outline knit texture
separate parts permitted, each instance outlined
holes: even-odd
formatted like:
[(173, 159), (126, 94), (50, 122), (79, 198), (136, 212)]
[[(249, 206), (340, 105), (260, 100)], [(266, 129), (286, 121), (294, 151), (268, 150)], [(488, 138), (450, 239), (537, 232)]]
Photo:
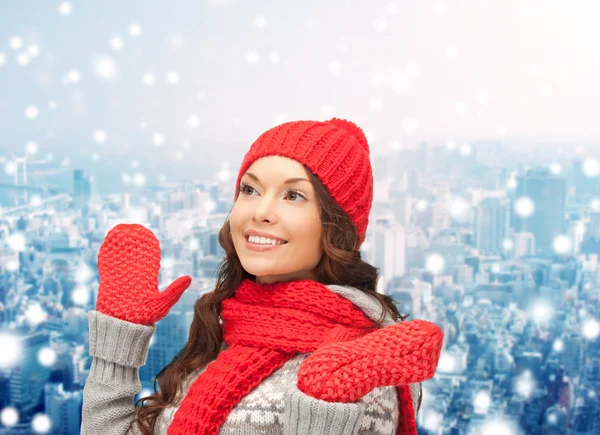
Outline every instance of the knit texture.
[(100, 281), (96, 306), (97, 310), (113, 317), (141, 325), (152, 325), (164, 317), (178, 300), (191, 283), (191, 278), (187, 275), (176, 280), (162, 292), (159, 292), (158, 283), (161, 254), (159, 241), (151, 230), (139, 224), (118, 224), (109, 231), (99, 250), (98, 257), (98, 268)]
[[(398, 326), (412, 325), (402, 328), (385, 328), (372, 332), (364, 329), (374, 324), (359, 308), (315, 281), (303, 280), (263, 285), (245, 279), (237, 289), (235, 296), (222, 302), (224, 341), (229, 345), (191, 386), (168, 430), (168, 434), (217, 434), (227, 415), (245, 395), (297, 353), (314, 352), (315, 358), (299, 371), (298, 386), (302, 386), (307, 394), (319, 400), (343, 402), (355, 402), (378, 386), (397, 385), (404, 402), (399, 402), (400, 418), (413, 425), (415, 419), (408, 382), (419, 382), (433, 376), (441, 345), (441, 329), (428, 322), (401, 322)], [(360, 350), (374, 352), (374, 364), (368, 364), (353, 351), (356, 343)], [(416, 434), (416, 424), (411, 427), (399, 427), (399, 434)], [(409, 334), (416, 334), (419, 340), (406, 340)], [(341, 336), (348, 341), (335, 342)], [(395, 364), (404, 364), (399, 371)], [(360, 364), (352, 364), (357, 357)], [(363, 337), (350, 341), (350, 337)], [(416, 358), (425, 358), (417, 363)]]
[[(299, 391), (296, 384), (300, 365), (311, 353), (299, 353), (284, 364), (245, 396), (229, 414), (219, 431), (219, 435), (302, 435), (317, 433), (324, 435), (395, 435), (397, 424), (403, 424), (399, 417), (398, 400), (395, 387), (378, 387), (355, 403), (335, 403), (314, 399)], [(134, 418), (133, 396), (140, 391), (137, 366), (145, 360), (150, 336), (154, 331), (154, 327), (137, 325), (91, 310), (88, 315), (89, 319), (90, 353), (94, 355), (83, 393), (82, 435), (121, 435), (125, 434), (140, 435), (135, 424), (130, 432), (127, 428)], [(327, 285), (329, 290), (352, 302), (374, 321), (383, 317), (382, 327), (397, 323), (371, 295), (349, 286)], [(175, 403), (161, 412), (154, 435), (166, 435), (171, 422), (190, 386), (207, 367), (205, 366), (187, 376)], [(407, 398), (406, 403), (412, 402), (415, 414), (419, 395), (419, 384), (410, 384), (412, 398)], [(348, 408), (359, 409), (360, 415), (352, 432), (347, 431), (352, 413)], [(348, 417), (340, 426), (328, 426), (333, 415), (337, 422)], [(222, 351), (228, 347), (223, 342)], [(113, 358), (122, 362), (116, 364)]]
[(237, 200), (241, 178), (255, 160), (263, 157), (275, 155), (284, 156), (302, 163), (320, 180), (334, 199), (349, 216), (357, 233), (359, 245), (364, 241), (373, 199), (373, 179), (368, 142), (362, 130), (355, 124), (349, 121), (335, 118), (327, 122), (309, 121), (297, 121), (284, 123), (265, 132), (253, 143), (243, 160), (238, 174), (234, 200)]

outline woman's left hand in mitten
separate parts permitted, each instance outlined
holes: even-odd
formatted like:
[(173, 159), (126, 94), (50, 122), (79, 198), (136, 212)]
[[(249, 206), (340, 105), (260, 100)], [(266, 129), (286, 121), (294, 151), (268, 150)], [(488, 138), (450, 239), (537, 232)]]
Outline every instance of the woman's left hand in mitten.
[(355, 402), (378, 387), (407, 385), (424, 381), (433, 377), (439, 360), (443, 339), (443, 332), (439, 326), (427, 321), (417, 319), (401, 322), (382, 328), (356, 339), (327, 344), (317, 349), (301, 363), (298, 374), (298, 388), (307, 395), (329, 402)]

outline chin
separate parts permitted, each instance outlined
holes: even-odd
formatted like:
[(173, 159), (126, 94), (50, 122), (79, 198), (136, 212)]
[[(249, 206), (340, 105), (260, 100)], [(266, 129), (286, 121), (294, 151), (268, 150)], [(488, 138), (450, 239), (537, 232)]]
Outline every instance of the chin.
[(256, 261), (252, 260), (250, 261), (241, 261), (243, 269), (248, 273), (257, 277), (261, 277), (265, 276), (285, 274), (287, 272), (281, 270), (273, 265), (271, 261), (267, 262), (263, 261)]

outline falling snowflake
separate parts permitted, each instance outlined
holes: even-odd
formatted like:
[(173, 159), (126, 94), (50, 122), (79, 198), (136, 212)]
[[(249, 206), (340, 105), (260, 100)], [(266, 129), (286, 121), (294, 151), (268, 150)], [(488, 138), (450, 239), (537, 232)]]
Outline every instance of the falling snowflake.
[(62, 16), (66, 16), (70, 15), (72, 11), (72, 7), (70, 3), (68, 2), (61, 2), (58, 7), (58, 11)]
[(535, 390), (536, 385), (534, 380), (532, 377), (531, 372), (527, 370), (521, 375), (516, 379), (514, 386), (515, 392), (525, 399), (529, 399)]
[(76, 286), (72, 293), (71, 297), (73, 302), (77, 305), (84, 306), (89, 302), (90, 298), (90, 291), (86, 286), (80, 285)]
[(331, 61), (328, 66), (329, 72), (334, 75), (338, 75), (340, 73), (342, 66), (338, 61)]
[(402, 127), (405, 132), (409, 134), (411, 134), (417, 129), (418, 125), (418, 123), (416, 119), (412, 118), (405, 118), (402, 122)]
[(587, 177), (592, 178), (597, 177), (600, 172), (600, 164), (596, 158), (592, 157), (586, 157), (583, 162), (582, 171)]
[(95, 143), (96, 141), (99, 145), (100, 144), (104, 143), (107, 139), (107, 135), (105, 131), (101, 129), (99, 129), (95, 131), (93, 136)]
[(31, 324), (36, 325), (42, 323), (46, 320), (48, 315), (43, 309), (39, 303), (35, 303), (30, 305), (25, 313), (25, 317)]
[(562, 352), (564, 349), (564, 343), (562, 340), (558, 339), (556, 339), (553, 344), (553, 350), (558, 353)]
[(140, 25), (136, 23), (134, 23), (129, 26), (129, 33), (132, 37), (136, 38), (140, 36), (142, 30)]
[(535, 323), (540, 324), (546, 323), (550, 320), (553, 313), (553, 309), (551, 305), (545, 301), (536, 301), (532, 306), (530, 310), (530, 314), (532, 318)]
[(582, 333), (585, 338), (591, 341), (596, 339), (600, 333), (600, 323), (596, 319), (590, 318), (583, 322), (582, 327)]
[(93, 70), (96, 75), (101, 79), (107, 81), (113, 81), (117, 79), (119, 73), (119, 69), (118, 65), (115, 60), (111, 57), (107, 55), (98, 55), (93, 58)]
[(511, 250), (514, 246), (514, 242), (510, 239), (505, 239), (503, 242), (503, 248), (508, 251), (509, 250)]
[(548, 166), (552, 174), (558, 175), (562, 173), (563, 169), (561, 164), (557, 162), (553, 162)]
[(37, 143), (33, 141), (30, 141), (26, 143), (26, 153), (28, 154), (35, 155), (38, 151), (38, 145)]
[(24, 66), (28, 65), (30, 60), (30, 56), (26, 53), (20, 53), (17, 57), (17, 63), (22, 66)]
[(48, 367), (50, 367), (56, 362), (57, 358), (56, 352), (51, 348), (49, 347), (44, 347), (38, 352), (37, 357), (41, 365)]
[(156, 147), (160, 147), (160, 146), (164, 145), (166, 138), (164, 134), (160, 133), (155, 133), (153, 136), (153, 142)]
[(142, 80), (143, 84), (149, 87), (154, 85), (156, 81), (154, 74), (150, 73), (145, 73), (142, 78)]
[(32, 427), (34, 431), (39, 434), (44, 434), (49, 433), (52, 427), (51, 421), (49, 417), (45, 414), (39, 413), (34, 416), (32, 420)]
[(553, 241), (553, 245), (554, 251), (558, 254), (562, 255), (566, 254), (570, 252), (572, 248), (572, 244), (571, 240), (568, 236), (560, 234), (556, 236)]
[(12, 407), (4, 407), (0, 413), (0, 421), (3, 425), (7, 427), (11, 427), (15, 425), (19, 422), (19, 412), (16, 408)]
[(124, 45), (122, 38), (116, 36), (112, 38), (111, 37), (110, 44), (113, 49), (118, 51), (122, 49)]
[(249, 51), (246, 55), (246, 62), (250, 65), (254, 65), (258, 64), (259, 60), (259, 56), (257, 52), (255, 51)]
[(170, 71), (168, 72), (167, 73), (165, 79), (167, 83), (171, 85), (175, 85), (179, 83), (180, 79), (180, 78), (179, 74), (175, 71)]
[(528, 197), (521, 197), (516, 200), (515, 205), (515, 211), (517, 215), (523, 218), (530, 217), (533, 213), (535, 208), (532, 200)]
[(473, 150), (472, 145), (468, 143), (463, 143), (465, 144), (461, 144), (460, 149), (460, 154), (463, 156), (467, 157), (473, 154)]
[(445, 261), (442, 255), (434, 253), (436, 254), (430, 254), (426, 259), (426, 264), (425, 268), (430, 272), (434, 274), (440, 274), (444, 270), (445, 266)]
[(144, 185), (146, 181), (146, 177), (141, 173), (136, 173), (133, 178), (133, 182), (136, 186), (140, 187)]
[(8, 245), (13, 251), (17, 252), (21, 252), (25, 250), (26, 244), (26, 240), (23, 234), (21, 233), (16, 233), (9, 236), (8, 241)]
[(254, 21), (254, 25), (258, 28), (264, 28), (267, 24), (267, 18), (263, 15), (261, 14), (259, 14), (255, 16)]
[(9, 45), (12, 49), (16, 51), (21, 49), (23, 45), (23, 39), (19, 36), (14, 36), (9, 39)]
[(34, 105), (31, 105), (27, 106), (24, 113), (26, 118), (32, 120), (37, 118), (39, 113), (39, 112), (38, 108)]
[(474, 400), (474, 406), (476, 414), (486, 414), (491, 404), (491, 397), (489, 391), (480, 391), (475, 395)]
[(386, 18), (384, 17), (380, 17), (376, 19), (374, 23), (374, 27), (376, 32), (384, 32), (387, 30), (388, 26), (388, 22)]
[(199, 115), (193, 113), (187, 116), (187, 125), (192, 128), (197, 128), (200, 124), (200, 119)]
[(19, 361), (22, 352), (20, 341), (17, 337), (4, 333), (0, 335), (0, 349), (2, 349), (2, 352), (0, 352), (0, 367), (5, 368), (9, 368)]
[(80, 81), (81, 77), (79, 71), (75, 69), (72, 69), (68, 71), (67, 76), (68, 81), (72, 83), (76, 83)]
[(33, 58), (38, 57), (40, 50), (39, 46), (35, 44), (30, 44), (27, 49), (27, 54), (28, 52), (29, 56)]

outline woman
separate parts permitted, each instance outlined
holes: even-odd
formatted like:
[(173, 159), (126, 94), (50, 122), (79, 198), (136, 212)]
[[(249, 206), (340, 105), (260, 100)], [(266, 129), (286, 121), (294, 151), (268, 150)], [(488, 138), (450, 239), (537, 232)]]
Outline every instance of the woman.
[(376, 293), (377, 270), (361, 259), (359, 249), (365, 237), (372, 202), (373, 184), (368, 144), (361, 129), (347, 120), (333, 119), (327, 122), (303, 121), (285, 123), (263, 133), (247, 152), (238, 174), (233, 207), (218, 236), (226, 254), (213, 292), (202, 295), (196, 303), (187, 346), (156, 376), (154, 393), (133, 405), (132, 399), (141, 389), (138, 370), (146, 361), (149, 343), (157, 321), (164, 317), (191, 283), (191, 277), (180, 277), (161, 293), (157, 289), (161, 247), (152, 233), (141, 225), (118, 225), (108, 233), (98, 255), (100, 283), (96, 310), (90, 311), (90, 354), (94, 357), (84, 392), (82, 434), (90, 434), (318, 434), (416, 434), (415, 416), (420, 404), (420, 382), (433, 377), (444, 337), (439, 326), (420, 320), (404, 321), (391, 298)]

